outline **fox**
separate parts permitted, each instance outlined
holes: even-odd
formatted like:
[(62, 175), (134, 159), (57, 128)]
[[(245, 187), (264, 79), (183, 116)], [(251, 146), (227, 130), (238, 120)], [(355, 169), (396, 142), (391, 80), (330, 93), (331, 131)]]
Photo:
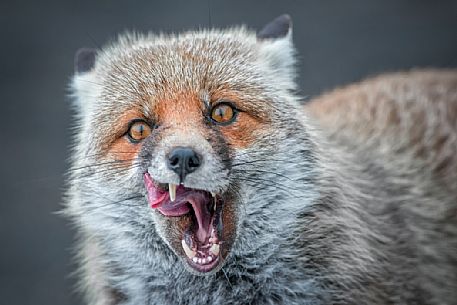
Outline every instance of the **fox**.
[(81, 49), (75, 56), (75, 73), (71, 82), (71, 92), (75, 113), (75, 129), (64, 211), (75, 227), (79, 284), (87, 305), (224, 304), (457, 304), (457, 69), (421, 69), (383, 74), (341, 87), (308, 100), (299, 96), (296, 78), (296, 52), (292, 40), (292, 22), (289, 15), (281, 15), (256, 32), (245, 27), (188, 31), (179, 34), (127, 33), (100, 49)]

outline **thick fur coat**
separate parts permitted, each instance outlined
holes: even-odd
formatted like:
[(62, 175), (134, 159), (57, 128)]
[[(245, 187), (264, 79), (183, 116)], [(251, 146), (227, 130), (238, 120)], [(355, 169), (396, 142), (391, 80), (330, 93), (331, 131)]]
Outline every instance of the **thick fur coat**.
[[(75, 142), (70, 173), (66, 212), (78, 229), (81, 285), (89, 305), (196, 304), (457, 304), (457, 71), (416, 71), (382, 76), (326, 94), (303, 105), (295, 90), (294, 52), (288, 18), (282, 17), (258, 35), (243, 28), (192, 32), (175, 35), (125, 35), (96, 53), (94, 64), (75, 74), (72, 84), (77, 118)], [(184, 145), (197, 147), (206, 160), (205, 166), (191, 175), (185, 186), (216, 192), (227, 201), (222, 210), (224, 221), (221, 267), (203, 276), (190, 270), (176, 241), (181, 231), (175, 220), (160, 215), (147, 204), (142, 174), (148, 171), (156, 181), (174, 182), (177, 178), (164, 167), (163, 156), (170, 147)], [(199, 107), (219, 99), (230, 99), (241, 109), (235, 122), (230, 127), (207, 124)], [(135, 146), (125, 140), (125, 129), (130, 118), (139, 116), (157, 122), (150, 137)]]

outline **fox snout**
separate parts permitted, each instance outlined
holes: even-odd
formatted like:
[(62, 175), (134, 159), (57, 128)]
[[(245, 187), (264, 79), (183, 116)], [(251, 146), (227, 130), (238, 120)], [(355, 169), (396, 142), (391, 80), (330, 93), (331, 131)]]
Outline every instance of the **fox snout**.
[(227, 157), (219, 154), (217, 149), (196, 130), (188, 130), (185, 132), (175, 130), (169, 131), (156, 138), (156, 142), (143, 148), (149, 150), (150, 161), (148, 160), (149, 165), (147, 170), (152, 179), (159, 183), (181, 185), (192, 188), (203, 189), (212, 192), (218, 193), (226, 189), (228, 183), (227, 180), (230, 165), (226, 163)]
[(185, 179), (188, 174), (192, 173), (198, 169), (202, 163), (202, 156), (196, 152), (193, 148), (189, 147), (174, 147), (166, 157), (167, 167), (178, 175), (180, 180), (180, 184), (183, 183)]

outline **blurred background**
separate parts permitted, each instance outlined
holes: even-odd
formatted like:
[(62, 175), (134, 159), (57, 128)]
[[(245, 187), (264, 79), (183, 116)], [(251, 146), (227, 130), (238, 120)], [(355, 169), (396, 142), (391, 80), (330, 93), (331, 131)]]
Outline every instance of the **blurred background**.
[(243, 23), (254, 29), (258, 29), (278, 15), (288, 13), (292, 16), (294, 40), (299, 54), (299, 79), (302, 95), (311, 97), (337, 86), (346, 84), (376, 73), (422, 67), (457, 67), (457, 1), (434, 1), (406, 0), (372, 1), (362, 0), (330, 1), (268, 0), (248, 1), (244, 0), (160, 1), (86, 1), (1, 1), (0, 8), (0, 148), (0, 303), (7, 305), (45, 304), (49, 305), (82, 304), (80, 298), (74, 291), (75, 279), (71, 274), (75, 267), (72, 257), (73, 231), (67, 221), (56, 213), (61, 207), (64, 186), (63, 175), (68, 165), (72, 115), (67, 96), (67, 85), (73, 72), (73, 54), (82, 46), (95, 47), (102, 45), (126, 29), (145, 31), (178, 31), (209, 26), (222, 27)]

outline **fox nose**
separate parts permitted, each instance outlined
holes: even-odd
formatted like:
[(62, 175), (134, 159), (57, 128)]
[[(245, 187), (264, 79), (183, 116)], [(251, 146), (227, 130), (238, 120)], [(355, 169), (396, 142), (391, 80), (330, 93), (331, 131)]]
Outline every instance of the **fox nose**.
[(186, 147), (176, 147), (169, 153), (167, 163), (168, 167), (176, 173), (180, 178), (180, 182), (183, 182), (186, 176), (187, 175), (195, 171), (201, 164), (201, 159), (197, 153), (193, 149)]

